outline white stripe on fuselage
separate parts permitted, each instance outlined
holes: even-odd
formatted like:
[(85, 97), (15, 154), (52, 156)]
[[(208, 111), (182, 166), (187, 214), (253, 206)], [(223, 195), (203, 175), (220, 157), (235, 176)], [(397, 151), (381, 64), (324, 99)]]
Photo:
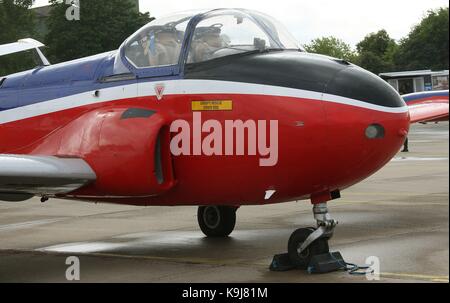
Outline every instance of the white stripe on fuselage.
[(92, 104), (131, 98), (147, 96), (155, 96), (155, 84), (165, 84), (164, 95), (203, 94), (244, 94), (288, 97), (308, 99), (337, 103), (389, 113), (403, 113), (409, 111), (407, 106), (394, 108), (381, 106), (339, 96), (304, 90), (267, 85), (225, 81), (207, 80), (172, 80), (156, 82), (145, 82), (99, 89), (100, 95), (96, 97), (93, 90), (69, 96), (41, 102), (0, 112), (0, 124), (7, 123), (65, 110)]

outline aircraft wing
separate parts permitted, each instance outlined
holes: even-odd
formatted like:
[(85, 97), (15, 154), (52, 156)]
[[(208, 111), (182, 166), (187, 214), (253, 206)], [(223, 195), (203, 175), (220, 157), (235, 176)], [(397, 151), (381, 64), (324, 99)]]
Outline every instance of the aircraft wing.
[(409, 106), (410, 118), (410, 123), (422, 122), (426, 122), (449, 121), (449, 103), (429, 103), (427, 104), (417, 104)]
[(22, 39), (17, 42), (8, 44), (0, 45), (0, 56), (6, 55), (19, 52), (37, 48), (42, 47), (45, 45), (36, 40), (32, 39)]
[(6, 44), (0, 45), (0, 56), (2, 56), (20, 52), (33, 49), (36, 50), (37, 53), (42, 62), (42, 65), (50, 65), (49, 61), (48, 60), (39, 49), (41, 47), (45, 46), (45, 45), (38, 41), (30, 38), (25, 38), (27, 39), (22, 39), (17, 41), (17, 42)]
[(51, 196), (68, 193), (96, 180), (96, 175), (89, 165), (83, 160), (78, 158), (61, 158), (50, 156), (9, 155), (8, 155), (8, 154), (0, 155), (0, 200), (7, 201), (21, 201), (26, 200), (34, 196)]
[(415, 93), (402, 96), (409, 108), (410, 118), (410, 123), (422, 122), (422, 123), (426, 122), (449, 121), (449, 90), (444, 90), (442, 91), (434, 91)]

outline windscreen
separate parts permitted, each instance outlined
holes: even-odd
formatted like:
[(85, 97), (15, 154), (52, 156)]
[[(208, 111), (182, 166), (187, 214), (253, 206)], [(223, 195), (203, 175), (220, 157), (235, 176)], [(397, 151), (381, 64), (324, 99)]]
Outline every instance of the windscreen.
[(277, 49), (299, 49), (299, 46), (289, 33), (277, 22), (271, 18), (262, 14), (248, 11), (228, 10), (230, 11), (219, 11), (205, 16), (203, 20), (198, 23), (195, 28), (189, 50), (187, 63), (196, 63), (236, 54), (254, 51), (261, 51)]

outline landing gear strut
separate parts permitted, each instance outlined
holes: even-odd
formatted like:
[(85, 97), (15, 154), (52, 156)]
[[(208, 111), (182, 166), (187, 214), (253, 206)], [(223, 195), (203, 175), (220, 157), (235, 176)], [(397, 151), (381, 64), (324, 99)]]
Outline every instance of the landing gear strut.
[(235, 226), (236, 220), (236, 212), (237, 208), (228, 206), (199, 206), (197, 214), (198, 221), (201, 231), (208, 237), (227, 237), (233, 230)]
[(289, 258), (292, 264), (301, 269), (306, 269), (310, 263), (312, 257), (318, 255), (325, 254), (329, 252), (328, 240), (332, 237), (334, 229), (338, 222), (331, 218), (326, 203), (320, 203), (313, 206), (314, 217), (317, 222), (317, 228), (300, 228), (293, 232), (288, 243), (288, 252)]

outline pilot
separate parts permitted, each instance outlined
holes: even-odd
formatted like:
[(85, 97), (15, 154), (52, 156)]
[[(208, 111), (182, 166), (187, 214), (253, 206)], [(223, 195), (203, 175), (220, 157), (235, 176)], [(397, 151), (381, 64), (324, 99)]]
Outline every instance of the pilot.
[(169, 65), (176, 64), (181, 50), (181, 42), (179, 33), (174, 27), (162, 27), (141, 33), (138, 38), (139, 48), (130, 52), (130, 56), (137, 67), (145, 67)]
[(195, 32), (192, 46), (191, 50), (192, 56), (191, 54), (190, 62), (200, 62), (209, 60), (214, 58), (214, 52), (222, 48), (227, 44), (221, 35), (221, 24), (215, 24), (208, 27), (198, 27)]
[(148, 36), (148, 32), (143, 32), (145, 33), (141, 33), (138, 39), (138, 43), (140, 47), (140, 50), (136, 51), (134, 55), (133, 62), (139, 67), (145, 67), (150, 66), (150, 59), (149, 61), (150, 53), (150, 37)]
[(160, 27), (162, 28), (155, 29), (151, 38), (150, 43), (150, 48), (149, 61), (151, 66), (157, 66), (170, 65), (177, 64), (180, 52), (181, 52), (181, 44), (180, 35), (178, 31), (173, 27)]

